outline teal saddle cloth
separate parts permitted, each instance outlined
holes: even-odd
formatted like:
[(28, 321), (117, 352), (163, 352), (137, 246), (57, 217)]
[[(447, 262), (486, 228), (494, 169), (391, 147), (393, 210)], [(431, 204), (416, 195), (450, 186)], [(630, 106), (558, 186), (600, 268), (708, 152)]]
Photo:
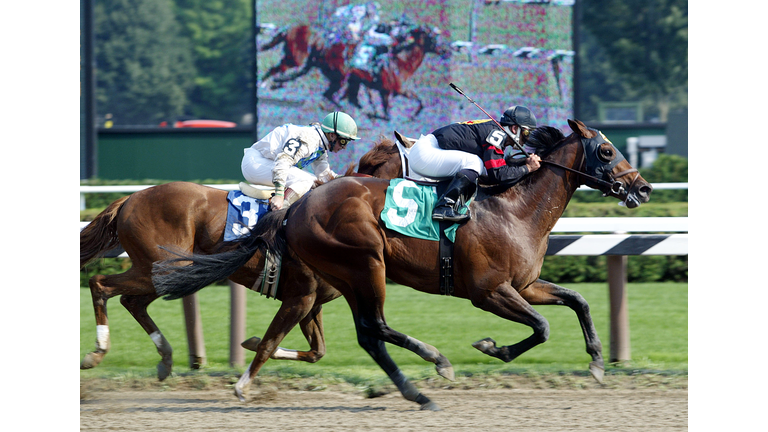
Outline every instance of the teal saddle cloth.
[[(407, 236), (429, 240), (439, 241), (439, 222), (432, 220), (432, 212), (438, 200), (436, 186), (420, 184), (406, 179), (392, 179), (387, 189), (385, 199), (385, 205), (382, 210), (381, 217), (387, 228)], [(444, 231), (446, 236), (451, 242), (455, 242), (456, 230), (460, 224), (453, 224)]]

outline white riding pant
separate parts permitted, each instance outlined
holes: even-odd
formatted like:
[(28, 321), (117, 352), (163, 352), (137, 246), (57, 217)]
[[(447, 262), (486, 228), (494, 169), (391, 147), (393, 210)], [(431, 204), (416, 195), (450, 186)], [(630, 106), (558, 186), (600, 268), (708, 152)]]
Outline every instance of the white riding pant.
[(484, 163), (480, 157), (474, 154), (458, 150), (447, 150), (440, 148), (434, 135), (429, 134), (427, 135), (421, 135), (410, 150), (408, 157), (409, 163), (412, 170), (424, 176), (432, 178), (446, 178), (453, 177), (455, 174), (464, 169), (469, 169), (474, 171), (481, 175), (485, 173)]
[[(241, 170), (244, 178), (250, 183), (260, 185), (273, 186), (273, 169), (275, 165), (275, 161), (265, 157), (258, 150), (251, 148), (245, 149), (243, 160), (241, 164)], [(290, 188), (300, 196), (302, 196), (309, 191), (317, 178), (316, 176), (295, 166), (289, 169), (286, 181), (286, 188)]]

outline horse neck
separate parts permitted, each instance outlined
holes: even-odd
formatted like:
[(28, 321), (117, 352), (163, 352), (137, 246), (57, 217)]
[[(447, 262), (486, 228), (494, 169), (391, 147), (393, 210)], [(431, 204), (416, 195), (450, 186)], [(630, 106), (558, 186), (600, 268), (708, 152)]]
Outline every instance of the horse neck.
[[(544, 235), (550, 232), (557, 221), (562, 215), (566, 207), (580, 183), (579, 175), (548, 164), (542, 163), (540, 168), (526, 180), (502, 194), (512, 206), (510, 213), (515, 219), (528, 221), (529, 229), (535, 229)], [(546, 158), (547, 161), (578, 170), (583, 160), (583, 150), (577, 139), (572, 142), (562, 145)]]

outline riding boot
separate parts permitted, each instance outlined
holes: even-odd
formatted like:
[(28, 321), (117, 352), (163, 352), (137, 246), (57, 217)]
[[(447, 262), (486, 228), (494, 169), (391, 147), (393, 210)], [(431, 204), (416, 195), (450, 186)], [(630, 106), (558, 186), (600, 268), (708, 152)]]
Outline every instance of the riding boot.
[(433, 211), (432, 219), (437, 220), (462, 223), (468, 221), (471, 217), (467, 208), (465, 213), (461, 215), (460, 211), (466, 207), (466, 203), (474, 194), (477, 188), (476, 177), (473, 180), (462, 172), (458, 172), (449, 185), (447, 190), (437, 203)]

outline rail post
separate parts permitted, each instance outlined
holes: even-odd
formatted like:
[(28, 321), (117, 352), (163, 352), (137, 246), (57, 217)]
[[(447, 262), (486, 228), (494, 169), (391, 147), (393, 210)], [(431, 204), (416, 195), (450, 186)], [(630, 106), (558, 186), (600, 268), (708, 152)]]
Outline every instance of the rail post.
[(608, 255), (607, 260), (609, 289), (610, 311), (610, 353), (609, 362), (616, 362), (631, 360), (629, 321), (627, 291), (627, 275), (626, 271), (627, 263), (627, 255)]
[(227, 281), (230, 287), (230, 309), (231, 313), (230, 320), (230, 367), (244, 366), (245, 362), (245, 351), (240, 344), (245, 339), (246, 315), (246, 287), (231, 281)]
[(204, 343), (202, 322), (197, 294), (193, 294), (182, 298), (182, 303), (185, 321), (188, 343), (190, 369), (198, 369), (206, 364), (205, 344)]

